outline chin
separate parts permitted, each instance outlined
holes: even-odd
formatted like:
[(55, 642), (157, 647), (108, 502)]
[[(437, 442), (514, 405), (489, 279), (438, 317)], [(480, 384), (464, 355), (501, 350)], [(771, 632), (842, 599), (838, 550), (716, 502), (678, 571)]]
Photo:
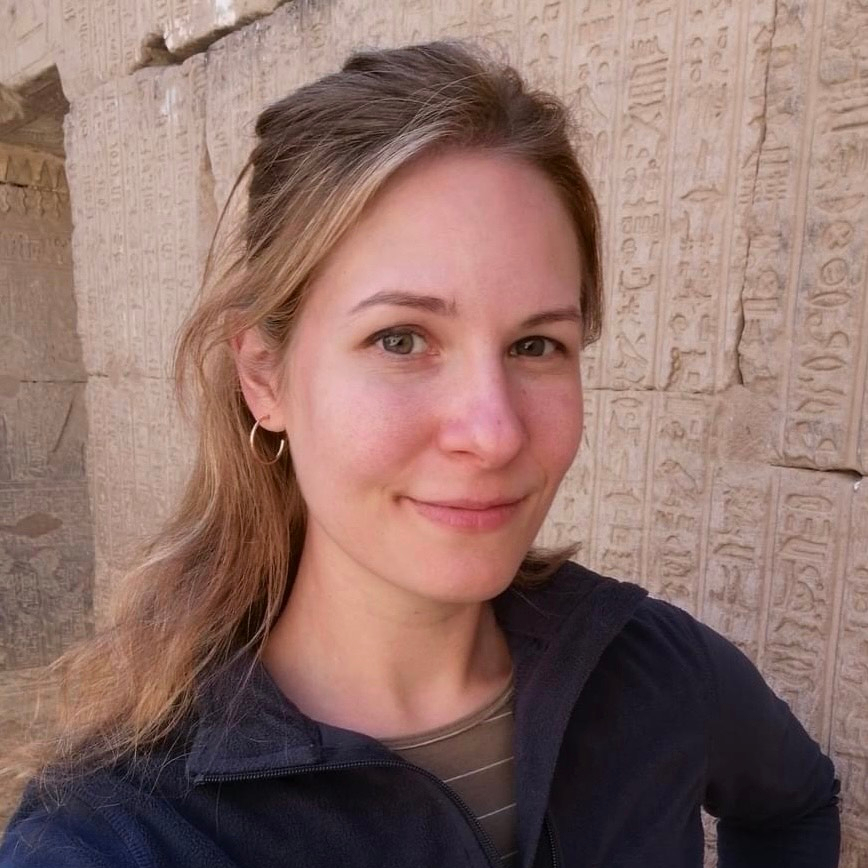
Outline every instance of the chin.
[[(512, 582), (524, 556), (509, 562), (500, 557), (497, 564), (488, 559), (477, 564), (464, 561), (460, 564), (443, 562), (441, 567), (431, 570), (430, 565), (414, 584), (413, 591), (424, 597), (450, 603), (477, 603), (492, 599), (504, 591)], [(428, 564), (436, 563), (433, 559)]]

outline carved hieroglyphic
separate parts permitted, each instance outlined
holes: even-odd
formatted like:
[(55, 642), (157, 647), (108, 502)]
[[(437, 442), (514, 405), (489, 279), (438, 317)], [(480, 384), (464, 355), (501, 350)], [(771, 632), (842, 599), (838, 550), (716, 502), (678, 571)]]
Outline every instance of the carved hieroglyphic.
[(68, 191), (62, 160), (23, 149), (0, 144), (0, 377), (18, 381), (45, 378), (81, 380), (81, 351), (74, 330), (75, 317), (70, 246), (71, 224)]
[(670, 163), (671, 187), (667, 211), (669, 226), (664, 252), (665, 276), (660, 285), (661, 333), (658, 338), (656, 383), (664, 389), (682, 392), (714, 391), (734, 382), (736, 373), (732, 361), (734, 334), (731, 329), (735, 311), (723, 267), (733, 221), (733, 182), (739, 153), (736, 124), (744, 101), (742, 55), (749, 4), (709, 4), (702, 0), (688, 0), (679, 39), (683, 46), (674, 93), (679, 107), (674, 118), (675, 149)]
[(854, 467), (867, 471), (859, 455), (860, 421), (868, 358), (868, 239), (864, 228), (868, 220), (868, 52), (864, 51), (868, 34), (868, 8), (854, 2), (830, 8), (821, 33), (814, 33), (814, 40), (822, 37), (815, 90), (808, 94), (809, 103), (816, 102), (813, 149), (807, 192), (804, 244), (796, 278), (797, 292), (787, 386), (783, 453), (788, 461), (818, 467)]
[(508, 57), (517, 57), (520, 28), (518, 24), (518, 16), (520, 12), (520, 0), (478, 0), (473, 6), (473, 35), (495, 52), (504, 51)]
[(75, 104), (67, 120), (68, 174), (77, 194), (73, 197), (75, 280), (80, 320), (88, 325), (81, 334), (87, 371), (115, 377), (133, 373), (153, 377), (166, 376), (176, 331), (196, 292), (208, 238), (213, 228), (214, 206), (210, 196), (200, 196), (203, 174), (207, 180), (204, 140), (204, 58), (196, 56), (182, 66), (160, 71), (144, 70), (131, 77), (103, 87)]
[(35, 77), (53, 63), (57, 45), (61, 39), (61, 25), (60, 4), (54, 0), (30, 0), (20, 3), (4, 3), (0, 9), (0, 81), (10, 86)]
[(80, 480), (34, 485), (0, 485), (0, 609), (3, 613), (3, 634), (0, 643), (0, 671), (47, 665), (73, 642), (84, 638), (90, 628), (93, 559), (87, 490)]
[[(433, 35), (448, 36), (455, 38), (464, 38), (472, 36), (474, 32), (472, 4), (461, 0), (444, 0), (433, 5), (434, 12)], [(336, 34), (339, 40), (345, 34)]]
[[(86, 425), (83, 378), (79, 369), (77, 380), (16, 381), (13, 377), (5, 378), (5, 387), (0, 392), (0, 463), (0, 483), (31, 484), (45, 481), (76, 480), (85, 481), (84, 448)], [(72, 292), (68, 281), (66, 291)]]
[(167, 512), (186, 475), (192, 454), (192, 434), (179, 418), (170, 381), (158, 378), (127, 377), (115, 383), (104, 377), (90, 378), (87, 388), (87, 402), (90, 410), (88, 448), (87, 456), (95, 520), (94, 535), (97, 566), (94, 593), (97, 618), (102, 618), (112, 579), (121, 575), (136, 546), (155, 530)]
[(588, 390), (584, 396), (584, 424), (582, 440), (577, 457), (565, 478), (564, 483), (560, 488), (537, 541), (539, 545), (554, 548), (579, 543), (576, 561), (588, 564), (593, 561), (591, 532), (594, 524), (594, 499), (596, 480), (598, 439), (600, 428), (600, 415), (599, 408), (602, 397), (602, 392)]
[[(574, 7), (568, 44), (563, 96), (576, 123), (577, 140), (575, 144), (598, 201), (603, 227), (611, 226), (614, 220), (614, 202), (611, 195), (612, 162), (614, 157), (616, 123), (620, 115), (621, 88), (617, 87), (623, 76), (623, 53), (620, 46), (621, 35), (616, 23), (616, 13), (621, 14), (614, 0), (588, 0), (583, 7)], [(599, 388), (601, 381), (600, 365), (601, 345), (598, 341), (587, 349), (582, 360), (584, 381), (587, 388)], [(604, 271), (604, 286), (609, 286), (615, 269), (611, 235), (605, 231), (602, 240)]]
[(664, 290), (663, 270), (666, 266), (665, 241), (668, 202), (672, 177), (672, 117), (675, 99), (673, 88), (682, 44), (678, 36), (683, 11), (666, 0), (652, 0), (641, 5), (624, 23), (623, 39), (624, 67), (622, 73), (624, 80), (616, 136), (615, 162), (617, 174), (613, 186), (615, 214), (610, 230), (614, 264), (610, 279), (609, 321), (603, 359), (603, 383), (621, 390), (652, 387), (655, 355), (657, 351), (660, 298)]
[[(66, 60), (74, 106), (68, 127), (81, 313), (88, 368), (96, 375), (88, 387), (100, 597), (120, 573), (134, 530), (157, 521), (186, 461), (186, 434), (170, 430), (171, 406), (165, 374), (173, 328), (191, 295), (213, 216), (211, 198), (221, 205), (252, 143), (252, 122), (263, 105), (338, 65), (351, 49), (466, 34), (502, 48), (532, 82), (560, 91), (578, 119), (577, 145), (599, 197), (604, 227), (607, 324), (602, 342), (585, 355), (586, 427), (583, 446), (540, 537), (545, 544), (581, 543), (580, 560), (606, 572), (643, 582), (728, 635), (753, 658), (818, 739), (832, 747), (844, 785), (845, 865), (868, 861), (868, 780), (862, 603), (866, 523), (864, 497), (849, 477), (780, 466), (865, 469), (868, 456), (867, 170), (866, 5), (848, 0), (731, 2), (727, 0), (491, 0), (374, 4), (364, 0), (296, 0), (221, 40), (187, 65), (123, 76), (164, 38), (170, 52), (213, 38), (226, 23), (211, 2), (88, 4), (64, 0), (64, 25), (81, 43)], [(24, 250), (19, 239), (0, 239), (0, 252)], [(22, 194), (7, 193), (9, 209), (25, 207)], [(118, 80), (82, 96), (105, 77)]]
[(824, 476), (812, 471), (780, 470), (771, 564), (771, 596), (768, 607), (764, 649), (761, 660), (763, 671), (778, 692), (790, 705), (811, 733), (824, 742), (827, 738), (826, 720), (829, 703), (829, 661), (834, 658), (836, 639), (833, 627), (837, 620), (837, 601), (843, 565), (842, 550), (846, 537), (834, 530), (848, 525), (851, 484), (845, 477)]
[[(231, 35), (213, 47), (207, 57), (207, 98), (206, 125), (207, 145), (218, 208), (223, 206), (255, 140), (253, 125), (258, 112), (268, 104), (316, 77), (309, 70), (307, 64), (322, 66), (322, 61), (316, 61), (314, 45), (321, 44), (329, 34), (315, 21), (308, 24), (309, 3), (293, 3), (281, 8), (260, 25), (253, 25)], [(351, 4), (341, 4), (339, 9), (331, 10), (337, 26), (342, 23), (353, 28), (357, 38), (364, 41), (364, 32), (357, 29), (360, 14)], [(318, 36), (305, 45), (306, 32), (319, 26)]]
[(533, 86), (563, 94), (565, 65), (568, 52), (568, 39), (570, 32), (570, 18), (574, 4), (564, 0), (541, 0), (541, 2), (526, 5), (524, 9), (524, 22), (520, 29), (521, 39), (520, 59), (525, 76)]
[[(182, 59), (225, 32), (275, 9), (281, 0), (137, 0), (42, 0), (48, 12), (41, 14), (51, 25), (46, 35), (48, 54), (42, 62), (53, 61), (59, 65), (68, 97), (75, 100), (108, 81), (122, 78), (141, 66), (152, 65), (159, 66)], [(23, 72), (38, 71), (40, 62), (23, 69), (17, 58), (7, 74), (13, 77), (21, 68)], [(39, 4), (21, 3), (22, 8)]]
[(844, 573), (843, 599), (835, 665), (835, 683), (831, 727), (831, 749), (842, 783), (842, 820), (845, 838), (853, 852), (861, 852), (863, 860), (868, 858), (868, 486), (863, 482), (853, 494), (852, 516), (849, 526), (848, 551)]
[[(197, 290), (207, 242), (214, 225), (215, 211), (204, 141), (205, 74), (203, 56), (194, 57), (181, 66), (144, 71), (104, 86), (76, 102), (67, 121), (68, 171), (73, 194), (75, 279), (85, 363), (90, 377), (87, 392), (88, 426), (88, 465), (95, 520), (96, 563), (114, 566), (125, 561), (132, 543), (155, 524), (179, 489), (183, 470), (189, 463), (189, 438), (177, 423), (167, 377), (176, 331)], [(100, 601), (110, 578), (97, 574), (95, 581)]]
[(649, 458), (652, 478), (648, 513), (643, 522), (648, 534), (648, 572), (645, 583), (651, 591), (695, 614), (700, 594), (699, 581), (703, 575), (702, 566), (708, 521), (709, 445), (711, 401), (705, 398), (683, 398), (661, 395), (656, 397), (657, 408)]
[(799, 205), (803, 170), (807, 164), (806, 105), (813, 35), (816, 28), (812, 17), (817, 11), (817, 4), (797, 4), (781, 2), (775, 4), (775, 18), (769, 32), (758, 34), (766, 53), (762, 106), (757, 116), (761, 134), (758, 144), (755, 176), (739, 192), (739, 206), (747, 210), (748, 251), (744, 279), (743, 303), (744, 325), (739, 348), (739, 363), (744, 383), (751, 389), (779, 398), (786, 374), (787, 343), (791, 330), (792, 282), (798, 262), (804, 211)]
[(770, 536), (777, 503), (777, 474), (766, 466), (729, 463), (715, 468), (711, 494), (711, 511), (701, 613), (703, 621), (728, 637), (756, 662), (764, 642), (765, 612), (767, 608), (770, 583), (768, 579)]
[[(82, 355), (78, 338), (70, 251), (72, 226), (63, 160), (54, 155), (0, 143), (0, 741), (10, 746), (22, 741), (37, 698), (34, 686), (42, 668), (90, 632), (92, 621), (93, 532), (84, 462), (86, 428)], [(0, 785), (0, 819), (8, 814), (20, 794), (16, 782), (5, 779)]]
[(602, 393), (599, 406), (598, 443), (593, 460), (598, 463), (593, 516), (591, 550), (594, 556), (592, 562), (608, 574), (624, 578), (643, 578), (647, 575), (646, 550), (643, 544), (645, 512), (648, 482), (649, 451), (653, 426), (653, 394), (644, 392), (621, 393), (607, 391)]

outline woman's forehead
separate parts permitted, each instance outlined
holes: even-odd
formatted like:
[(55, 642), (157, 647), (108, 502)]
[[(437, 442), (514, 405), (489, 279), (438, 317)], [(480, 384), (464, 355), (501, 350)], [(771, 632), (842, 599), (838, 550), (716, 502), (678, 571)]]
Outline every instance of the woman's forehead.
[(411, 292), (443, 299), (447, 304), (458, 306), (475, 292), (524, 287), (526, 291), (557, 291), (563, 286), (576, 290), (582, 265), (573, 223), (553, 184), (540, 170), (514, 157), (476, 152), (462, 152), (436, 156), (403, 169), (382, 190), (325, 261), (312, 289), (322, 305), (337, 305), (348, 315), (373, 294)]

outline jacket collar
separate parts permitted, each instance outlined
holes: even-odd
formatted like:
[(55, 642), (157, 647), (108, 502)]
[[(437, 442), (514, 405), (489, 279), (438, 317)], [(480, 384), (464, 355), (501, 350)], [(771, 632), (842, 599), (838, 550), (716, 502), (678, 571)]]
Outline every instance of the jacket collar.
[[(543, 810), (567, 719), (578, 694), (603, 651), (627, 621), (645, 594), (641, 588), (602, 577), (568, 562), (540, 587), (519, 590), (511, 587), (494, 600), (495, 612), (509, 642), (515, 671), (517, 732), (546, 733), (545, 737), (519, 739), (516, 761), (518, 780), (542, 798)], [(263, 665), (251, 654), (238, 656), (201, 690), (196, 724), (186, 765), (188, 777), (195, 783), (239, 777), (279, 774), (283, 770), (327, 762), (343, 745), (354, 754), (379, 748), (376, 740), (321, 725), (302, 714), (281, 692)], [(536, 816), (526, 818), (521, 827), (538, 826)]]
[[(584, 686), (604, 652), (630, 619), (648, 593), (641, 587), (604, 578), (573, 564), (567, 564), (552, 581), (525, 599), (525, 606), (514, 610), (512, 600), (508, 604), (509, 612), (504, 614), (504, 625), (515, 618), (541, 643), (535, 655), (522, 654), (517, 642), (513, 647), (516, 690), (515, 719), (515, 761), (518, 792), (517, 809), (518, 844), (525, 868), (533, 863), (542, 831), (558, 757), (572, 711)], [(517, 635), (506, 630), (512, 646)]]

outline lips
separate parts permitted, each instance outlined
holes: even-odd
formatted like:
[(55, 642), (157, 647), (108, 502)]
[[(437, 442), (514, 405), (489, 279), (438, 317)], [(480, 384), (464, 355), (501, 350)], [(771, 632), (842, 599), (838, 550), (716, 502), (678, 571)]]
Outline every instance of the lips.
[(419, 514), (434, 522), (454, 529), (470, 531), (489, 531), (498, 529), (510, 522), (517, 512), (524, 498), (513, 499), (477, 500), (464, 498), (444, 500), (433, 502), (406, 498)]
[(508, 498), (496, 499), (485, 501), (469, 499), (431, 500), (420, 500), (419, 502), (434, 506), (440, 506), (454, 509), (471, 510), (480, 511), (515, 504), (522, 498), (517, 497), (515, 498)]

